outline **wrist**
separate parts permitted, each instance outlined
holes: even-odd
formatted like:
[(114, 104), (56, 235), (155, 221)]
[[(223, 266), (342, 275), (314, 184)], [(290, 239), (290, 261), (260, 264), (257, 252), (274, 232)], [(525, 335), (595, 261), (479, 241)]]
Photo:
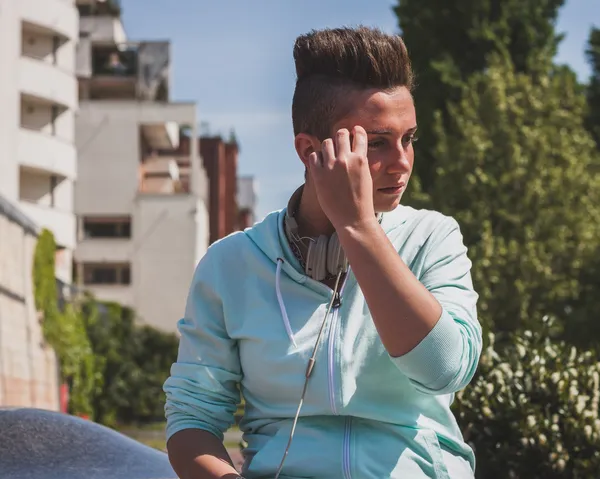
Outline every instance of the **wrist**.
[(334, 225), (335, 229), (339, 236), (347, 236), (348, 235), (353, 236), (367, 234), (371, 234), (382, 229), (377, 218), (375, 215), (365, 218), (356, 220), (352, 222), (348, 222), (338, 226)]

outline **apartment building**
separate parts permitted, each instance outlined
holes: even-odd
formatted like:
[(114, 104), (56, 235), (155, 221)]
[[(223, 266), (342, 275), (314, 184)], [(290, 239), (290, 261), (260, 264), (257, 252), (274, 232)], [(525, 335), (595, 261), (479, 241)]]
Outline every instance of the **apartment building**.
[[(77, 72), (79, 84), (79, 111), (76, 123), (76, 140), (78, 151), (78, 179), (75, 190), (75, 202), (78, 221), (78, 244), (75, 253), (75, 273), (78, 284), (101, 300), (114, 301), (134, 308), (143, 322), (166, 331), (174, 331), (176, 322), (182, 315), (188, 289), (195, 266), (207, 249), (209, 240), (208, 184), (197, 146), (197, 112), (195, 103), (178, 103), (170, 101), (170, 43), (165, 41), (132, 41), (127, 38), (120, 16), (120, 4), (115, 0), (77, 0), (80, 16), (80, 40), (77, 53)], [(183, 155), (179, 148), (181, 138), (189, 138), (192, 148)]]
[(39, 227), (46, 227), (54, 233), (58, 247), (56, 255), (56, 275), (62, 282), (70, 283), (72, 275), (72, 256), (76, 241), (76, 223), (73, 208), (73, 193), (77, 172), (77, 154), (74, 142), (74, 120), (78, 105), (78, 88), (75, 73), (75, 55), (79, 29), (78, 14), (74, 0), (0, 0), (0, 191), (7, 201), (15, 205)]

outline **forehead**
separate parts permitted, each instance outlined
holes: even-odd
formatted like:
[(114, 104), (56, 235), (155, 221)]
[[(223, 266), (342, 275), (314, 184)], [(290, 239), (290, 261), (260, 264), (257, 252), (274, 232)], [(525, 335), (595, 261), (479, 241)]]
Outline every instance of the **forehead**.
[(400, 87), (393, 90), (386, 91), (377, 89), (371, 89), (353, 92), (348, 95), (343, 108), (347, 114), (334, 124), (334, 132), (343, 127), (350, 129), (358, 125), (363, 127), (367, 130), (384, 128), (396, 130), (400, 134), (416, 126), (416, 117), (413, 98), (408, 89), (404, 87)]

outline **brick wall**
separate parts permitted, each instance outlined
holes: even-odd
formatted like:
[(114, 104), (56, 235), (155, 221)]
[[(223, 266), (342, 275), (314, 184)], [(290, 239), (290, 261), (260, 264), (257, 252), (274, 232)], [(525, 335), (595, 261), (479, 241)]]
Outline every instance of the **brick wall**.
[[(236, 198), (237, 186), (237, 171), (238, 149), (237, 144), (224, 141), (220, 136), (204, 136), (199, 139), (199, 149), (208, 179), (209, 187), (209, 202), (210, 244), (239, 229)], [(185, 155), (190, 153), (189, 137), (182, 137), (178, 154)]]
[(0, 406), (34, 407), (53, 410), (59, 410), (58, 367), (56, 357), (52, 349), (45, 345), (40, 322), (36, 313), (34, 303), (32, 277), (31, 273), (36, 239), (34, 234), (9, 217), (0, 210)]
[(234, 143), (227, 143), (225, 146), (225, 193), (224, 197), (225, 223), (225, 229), (228, 234), (239, 229), (237, 209), (237, 172), (238, 146)]

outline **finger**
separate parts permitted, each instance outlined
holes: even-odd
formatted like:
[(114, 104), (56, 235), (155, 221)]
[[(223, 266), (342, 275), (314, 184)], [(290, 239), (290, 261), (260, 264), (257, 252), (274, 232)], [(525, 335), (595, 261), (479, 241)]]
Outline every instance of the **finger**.
[(320, 155), (316, 152), (312, 152), (309, 156), (308, 158), (307, 165), (309, 169), (309, 170), (313, 170), (316, 168), (320, 167), (321, 165)]
[(332, 139), (328, 138), (322, 144), (321, 155), (322, 153), (322, 165), (327, 168), (332, 168), (336, 158), (334, 144)]
[(337, 131), (336, 136), (336, 149), (338, 156), (347, 156), (352, 151), (351, 147), (350, 138), (350, 132), (344, 128)]
[(353, 130), (353, 139), (352, 152), (362, 155), (367, 156), (368, 148), (368, 138), (367, 134), (365, 130), (362, 126), (355, 126)]

